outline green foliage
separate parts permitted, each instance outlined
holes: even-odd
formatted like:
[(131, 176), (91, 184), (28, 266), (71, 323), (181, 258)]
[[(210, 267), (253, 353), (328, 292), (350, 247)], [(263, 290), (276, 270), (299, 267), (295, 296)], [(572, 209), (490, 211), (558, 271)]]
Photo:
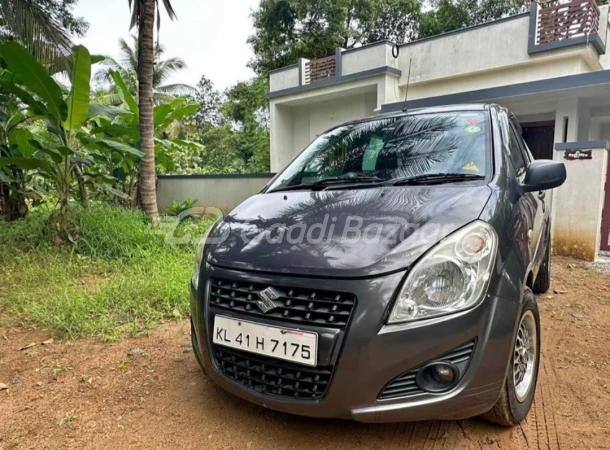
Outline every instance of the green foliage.
[(214, 88), (212, 81), (205, 76), (202, 77), (197, 85), (195, 94), (194, 95), (194, 100), (199, 106), (198, 111), (195, 113), (194, 118), (195, 122), (198, 127), (211, 126), (220, 126), (222, 119), (219, 109), (223, 101), (222, 95), (216, 90)]
[[(96, 160), (104, 160), (117, 153), (120, 158), (140, 158), (144, 153), (126, 144), (97, 137), (89, 132), (89, 128), (83, 127), (90, 113), (90, 92), (91, 58), (86, 47), (78, 46), (73, 47), (70, 67), (71, 85), (69, 95), (65, 98), (61, 88), (46, 69), (19, 44), (14, 42), (0, 45), (0, 57), (7, 67), (0, 74), (3, 88), (9, 86), (8, 92), (17, 97), (29, 107), (34, 117), (46, 121), (47, 133), (38, 137), (30, 136), (21, 130), (22, 140), (17, 136), (7, 138), (16, 142), (9, 154), (0, 158), (0, 168), (6, 174), (15, 173), (15, 167), (22, 171), (34, 171), (35, 175), (45, 180), (58, 197), (58, 212), (53, 217), (60, 238), (74, 239), (74, 226), (70, 222), (69, 205), (74, 183), (78, 186), (80, 199), (85, 207), (88, 202), (87, 187), (109, 193), (121, 194), (97, 182), (96, 178), (83, 169), (93, 165)], [(19, 133), (18, 128), (14, 128), (13, 133)]]
[[(433, 0), (429, 2), (418, 0), (342, 0), (321, 2), (314, 0), (260, 0), (258, 7), (252, 14), (255, 32), (249, 39), (255, 56), (249, 65), (260, 75), (265, 75), (271, 70), (296, 63), (299, 58), (316, 59), (334, 54), (336, 47), (349, 48), (385, 39), (398, 43), (402, 43), (443, 33), (497, 19), (528, 10), (531, 2), (526, 0)], [(601, 0), (598, 4), (605, 4), (609, 0)]]
[(222, 94), (214, 89), (213, 84), (206, 77), (202, 77), (195, 100), (199, 104), (194, 116), (197, 132), (191, 139), (200, 143), (199, 147), (182, 147), (171, 154), (173, 165), (165, 165), (164, 170), (168, 173), (190, 174), (194, 173), (209, 174), (269, 172), (269, 150), (270, 146), (268, 101), (266, 97), (269, 88), (267, 77), (258, 77), (249, 81), (239, 82)]
[(73, 36), (84, 37), (89, 28), (89, 24), (81, 17), (75, 17), (73, 12), (78, 0), (36, 0), (39, 5), (50, 14), (51, 17)]
[[(57, 335), (71, 338), (94, 336), (109, 340), (117, 339), (126, 334), (138, 334), (158, 324), (163, 320), (184, 317), (188, 314), (188, 281), (191, 275), (197, 238), (187, 245), (180, 246), (167, 244), (164, 237), (154, 225), (146, 221), (141, 212), (94, 204), (89, 211), (79, 208), (72, 211), (82, 237), (77, 243), (59, 246), (52, 245), (46, 237), (54, 232), (49, 227), (48, 212), (35, 211), (23, 220), (10, 223), (0, 222), (0, 288), (0, 310), (28, 324), (47, 328)], [(175, 234), (189, 233), (195, 237), (202, 235), (212, 221), (207, 219), (185, 223)]]
[(85, 121), (89, 110), (90, 85), (91, 71), (91, 57), (87, 49), (82, 46), (75, 46), (73, 49), (73, 65), (71, 69), (73, 74), (70, 94), (67, 100), (68, 108), (68, 115), (64, 125), (65, 129), (73, 133), (79, 129)]
[(420, 22), (419, 38), (423, 38), (471, 26), (526, 11), (529, 9), (530, 2), (523, 0), (440, 0), (433, 9), (422, 14)]
[[(189, 103), (186, 98), (177, 98), (168, 103), (155, 106), (153, 112), (153, 120), (155, 140), (155, 153), (157, 169), (167, 174), (178, 169), (180, 157), (192, 155), (202, 150), (201, 144), (185, 139), (172, 138), (172, 128), (177, 123), (186, 120), (198, 110), (199, 106), (193, 103)], [(129, 112), (116, 116), (109, 120), (105, 118), (98, 118), (90, 133), (98, 138), (95, 145), (121, 151), (124, 155), (128, 149), (135, 149), (140, 149), (139, 118), (139, 111), (138, 106), (119, 72), (111, 71), (111, 76), (119, 90), (123, 103), (129, 107)], [(138, 165), (140, 152), (136, 153), (132, 158), (118, 159), (96, 154), (96, 162), (98, 166), (98, 182), (105, 183), (113, 190), (123, 192), (131, 199), (135, 191), (138, 174)], [(113, 178), (109, 178), (103, 174), (111, 174)]]
[[(68, 219), (69, 201), (76, 187), (81, 201), (85, 207), (91, 194), (96, 199), (117, 197), (121, 203), (131, 204), (134, 198), (138, 172), (138, 164), (143, 154), (140, 150), (139, 117), (138, 105), (118, 71), (110, 73), (122, 100), (129, 110), (108, 106), (90, 104), (91, 56), (83, 46), (74, 46), (71, 67), (71, 88), (65, 99), (60, 87), (45, 68), (41, 65), (22, 47), (14, 42), (0, 46), (0, 57), (8, 68), (0, 70), (0, 94), (5, 91), (10, 98), (19, 99), (29, 110), (28, 114), (11, 112), (5, 107), (0, 107), (0, 144), (4, 150), (0, 156), (0, 182), (11, 183), (11, 189), (41, 198), (44, 194), (31, 180), (42, 179), (56, 196), (59, 204), (58, 224), (61, 237), (73, 239), (76, 234)], [(167, 132), (176, 122), (186, 118), (198, 109), (198, 105), (188, 103), (183, 97), (169, 103), (156, 106), (154, 110), (155, 142), (160, 167), (172, 167), (172, 153), (178, 149), (200, 147), (198, 143), (170, 139)], [(43, 129), (38, 128), (35, 136), (32, 132), (36, 119), (47, 124)], [(12, 127), (10, 121), (20, 121), (21, 125)], [(7, 102), (14, 109), (19, 109), (19, 104)], [(18, 187), (11, 179), (21, 179)]]
[(134, 114), (138, 115), (138, 106), (136, 101), (134, 97), (125, 83), (122, 77), (119, 72), (114, 71), (110, 70), (109, 74), (119, 91), (118, 95), (124, 105), (126, 105), (130, 111)]
[(227, 101), (222, 104), (221, 111), (224, 117), (233, 122), (239, 127), (246, 128), (254, 126), (265, 127), (268, 125), (268, 102), (266, 95), (269, 90), (269, 83), (267, 77), (257, 77), (249, 81), (239, 82), (226, 91), (226, 97)]
[(71, 47), (70, 34), (83, 37), (89, 26), (82, 18), (74, 17), (72, 10), (77, 0), (0, 0), (0, 43), (8, 41), (20, 42), (39, 60), (46, 64), (51, 63), (58, 69), (66, 69), (65, 52)]
[(440, 0), (437, 6), (437, 8), (421, 15), (419, 33), (422, 38), (427, 37), (462, 28), (469, 26), (472, 22), (472, 17), (470, 12), (472, 5), (478, 2), (475, 0), (462, 0), (462, 4), (467, 2), (471, 4), (470, 8), (465, 8), (451, 0)]
[[(0, 58), (2, 58), (10, 71), (23, 87), (40, 98), (44, 104), (44, 109), (31, 95), (20, 100), (33, 103), (32, 107), (39, 113), (48, 114), (55, 124), (66, 119), (68, 107), (62, 96), (61, 88), (50, 75), (47, 69), (41, 64), (23, 47), (14, 41), (0, 46)], [(9, 77), (3, 77), (5, 80)]]
[(420, 8), (420, 2), (416, 0), (339, 0), (333, 1), (301, 0), (261, 0), (258, 8), (253, 13), (255, 33), (248, 41), (252, 46), (255, 56), (249, 65), (259, 74), (265, 74), (274, 69), (295, 63), (300, 58), (316, 59), (334, 54), (336, 47), (351, 48), (359, 44), (365, 44), (383, 39), (403, 42), (415, 36)]
[(147, 225), (145, 216), (141, 211), (107, 205), (102, 203), (94, 206), (88, 210), (82, 209), (75, 210), (74, 220), (78, 227), (81, 238), (72, 246), (73, 250), (80, 255), (94, 258), (117, 259), (131, 260), (146, 256), (151, 253), (167, 251), (162, 235), (156, 235), (153, 227), (149, 224)]
[(174, 200), (171, 207), (167, 208), (167, 214), (170, 216), (178, 216), (192, 208), (198, 201), (197, 199), (193, 200), (187, 199), (181, 202)]
[(258, 77), (248, 82), (240, 82), (226, 92), (227, 101), (222, 105), (221, 110), (225, 118), (232, 123), (236, 130), (235, 135), (238, 152), (246, 163), (248, 172), (269, 172), (269, 150), (270, 146), (268, 101), (266, 97), (269, 87), (267, 77)]
[[(118, 106), (123, 98), (118, 96), (116, 80), (112, 75), (113, 71), (119, 73), (124, 85), (121, 91), (128, 90), (134, 98), (138, 96), (138, 38), (133, 35), (131, 44), (121, 37), (119, 41), (120, 55), (119, 61), (107, 55), (101, 61), (103, 67), (96, 72), (93, 79), (100, 87), (96, 92), (104, 103), (112, 104)], [(192, 86), (185, 84), (167, 84), (167, 80), (174, 74), (186, 68), (186, 63), (183, 59), (176, 57), (163, 58), (165, 52), (162, 45), (156, 45), (154, 51), (153, 78), (153, 87), (156, 104), (169, 102), (179, 96), (193, 94), (197, 91)]]

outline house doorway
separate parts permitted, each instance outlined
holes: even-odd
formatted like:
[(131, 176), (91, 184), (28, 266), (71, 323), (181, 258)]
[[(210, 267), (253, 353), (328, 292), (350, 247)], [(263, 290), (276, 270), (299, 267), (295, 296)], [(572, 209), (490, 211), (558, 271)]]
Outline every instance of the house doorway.
[(544, 121), (541, 122), (522, 123), (523, 137), (533, 155), (534, 159), (553, 159), (553, 154), (555, 134), (555, 121)]

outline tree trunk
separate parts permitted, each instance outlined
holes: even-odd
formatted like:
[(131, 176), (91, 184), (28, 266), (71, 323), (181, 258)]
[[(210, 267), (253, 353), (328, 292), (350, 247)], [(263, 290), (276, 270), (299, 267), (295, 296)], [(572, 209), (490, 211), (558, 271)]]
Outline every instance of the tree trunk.
[(81, 204), (85, 209), (89, 209), (89, 202), (88, 193), (85, 182), (82, 170), (78, 164), (75, 164), (74, 171), (76, 176), (81, 200)]
[(142, 207), (147, 216), (155, 219), (158, 215), (156, 196), (156, 184), (154, 140), (153, 103), (153, 79), (155, 0), (139, 0), (141, 5), (139, 25), (139, 46), (138, 65), (139, 97), (139, 110), (141, 149), (145, 154), (140, 164), (140, 183)]
[(25, 188), (24, 177), (22, 170), (14, 170), (13, 174), (15, 181), (8, 184), (0, 183), (0, 215), (3, 215), (6, 221), (15, 221), (25, 217), (28, 213), (28, 208), (25, 197), (22, 193)]

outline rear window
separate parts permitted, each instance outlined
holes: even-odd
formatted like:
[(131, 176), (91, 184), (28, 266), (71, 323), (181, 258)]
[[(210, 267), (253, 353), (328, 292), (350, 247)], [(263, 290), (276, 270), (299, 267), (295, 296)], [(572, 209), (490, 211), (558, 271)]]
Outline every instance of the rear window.
[(377, 119), (338, 127), (319, 137), (291, 163), (270, 188), (271, 190), (298, 184), (310, 183), (332, 177), (353, 176), (372, 176), (388, 180), (438, 173), (456, 173), (473, 174), (485, 176), (490, 145), (490, 126), (488, 113), (483, 111), (412, 115)]

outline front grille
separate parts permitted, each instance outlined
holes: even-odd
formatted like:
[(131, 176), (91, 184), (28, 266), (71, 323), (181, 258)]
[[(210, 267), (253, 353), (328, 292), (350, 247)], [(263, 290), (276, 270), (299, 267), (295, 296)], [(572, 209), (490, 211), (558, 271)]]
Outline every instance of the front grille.
[[(419, 387), (416, 381), (417, 374), (420, 368), (429, 363), (425, 363), (394, 379), (383, 389), (379, 395), (378, 399), (388, 399), (411, 396), (427, 392)], [(460, 378), (465, 372), (469, 363), (475, 347), (476, 340), (474, 340), (440, 357), (429, 361), (444, 361), (453, 363), (460, 369)]]
[(307, 367), (292, 363), (213, 345), (213, 353), (217, 366), (224, 375), (245, 387), (256, 392), (267, 395), (292, 399), (313, 400), (323, 397), (328, 388), (332, 374), (332, 368)]
[(210, 280), (210, 305), (214, 307), (237, 312), (250, 316), (272, 318), (287, 322), (317, 325), (333, 328), (345, 329), (355, 306), (356, 298), (353, 294), (327, 291), (313, 289), (272, 286), (280, 297), (272, 301), (278, 306), (264, 314), (256, 303), (260, 299), (258, 293), (271, 286), (265, 284), (253, 283), (214, 278)]

